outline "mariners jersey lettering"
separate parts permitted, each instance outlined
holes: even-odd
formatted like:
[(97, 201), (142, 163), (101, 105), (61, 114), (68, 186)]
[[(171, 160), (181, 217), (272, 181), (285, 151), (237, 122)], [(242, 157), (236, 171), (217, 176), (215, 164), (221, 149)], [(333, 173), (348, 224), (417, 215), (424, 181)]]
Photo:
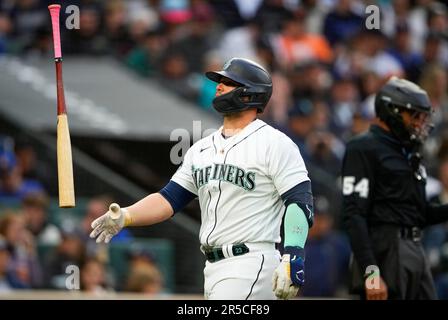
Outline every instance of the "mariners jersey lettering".
[(202, 223), (199, 236), (201, 244), (213, 246), (221, 246), (227, 244), (246, 242), (280, 242), (280, 227), (284, 209), (281, 195), (299, 183), (309, 180), (308, 173), (298, 148), (286, 135), (260, 120), (255, 120), (241, 131), (226, 140), (221, 134), (222, 127), (211, 135), (199, 141), (192, 146), (185, 155), (183, 163), (171, 179), (191, 192), (197, 195), (200, 203)]
[(201, 188), (205, 184), (207, 184), (210, 179), (213, 180), (227, 181), (246, 190), (253, 190), (255, 186), (254, 180), (255, 176), (255, 172), (247, 172), (243, 169), (234, 166), (230, 164), (218, 164), (214, 164), (203, 168), (193, 169), (193, 178), (197, 189)]

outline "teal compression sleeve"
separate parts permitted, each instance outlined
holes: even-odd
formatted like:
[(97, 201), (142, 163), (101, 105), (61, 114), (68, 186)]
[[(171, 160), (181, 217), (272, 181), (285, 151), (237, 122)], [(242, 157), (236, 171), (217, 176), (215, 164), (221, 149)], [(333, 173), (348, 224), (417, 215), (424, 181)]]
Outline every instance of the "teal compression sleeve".
[(304, 248), (308, 234), (309, 226), (306, 216), (302, 209), (295, 203), (292, 203), (287, 206), (285, 214), (284, 225), (284, 247), (297, 247)]

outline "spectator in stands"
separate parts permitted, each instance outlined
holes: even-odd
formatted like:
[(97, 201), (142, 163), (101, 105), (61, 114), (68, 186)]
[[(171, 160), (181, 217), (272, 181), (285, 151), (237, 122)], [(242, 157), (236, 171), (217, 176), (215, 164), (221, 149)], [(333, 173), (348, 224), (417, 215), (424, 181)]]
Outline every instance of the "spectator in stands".
[[(412, 18), (411, 9), (411, 5), (410, 0), (396, 0), (380, 3), (381, 21), (381, 27), (384, 33), (389, 37), (394, 37), (396, 34), (396, 26), (405, 24), (413, 27), (412, 32), (415, 27), (425, 28), (425, 23), (424, 19), (418, 19)], [(422, 31), (423, 33), (426, 31)], [(413, 48), (414, 50), (417, 48)]]
[(353, 36), (364, 27), (364, 17), (354, 10), (353, 0), (341, 0), (336, 2), (334, 9), (325, 17), (323, 33), (330, 44), (330, 45), (334, 47)]
[(327, 96), (333, 82), (332, 77), (326, 65), (315, 60), (308, 61), (295, 65), (293, 69), (286, 73), (291, 85), (292, 95), (294, 100), (323, 98)]
[(108, 50), (108, 45), (106, 37), (101, 31), (100, 22), (101, 24), (101, 18), (100, 13), (96, 7), (92, 6), (85, 6), (80, 9), (80, 28), (72, 30), (66, 34), (68, 38), (64, 42), (64, 52), (68, 54), (80, 54), (97, 56), (106, 54)]
[(137, 292), (152, 295), (160, 293), (163, 291), (163, 278), (162, 274), (154, 260), (153, 254), (147, 250), (138, 247), (136, 248), (132, 248), (129, 252), (129, 267), (128, 276), (126, 280), (125, 291)]
[(225, 31), (220, 39), (217, 51), (220, 53), (220, 57), (223, 61), (227, 61), (233, 57), (238, 56), (253, 60), (258, 62), (257, 55), (257, 50), (256, 46), (257, 42), (260, 38), (260, 26), (257, 20), (252, 20), (241, 26)]
[(182, 27), (183, 32), (181, 36), (174, 40), (169, 46), (168, 50), (177, 52), (181, 54), (185, 57), (188, 67), (188, 71), (196, 73), (202, 73), (202, 69), (203, 63), (197, 63), (204, 61), (204, 57), (207, 51), (209, 51), (216, 42), (215, 36), (213, 30), (214, 27), (212, 22), (213, 16), (197, 15), (192, 15), (192, 19)]
[(356, 84), (352, 79), (344, 78), (334, 82), (331, 89), (330, 104), (330, 127), (332, 132), (342, 139), (346, 140), (351, 126), (354, 113), (356, 112), (359, 101), (359, 93)]
[(169, 51), (164, 54), (161, 61), (160, 72), (158, 80), (162, 87), (170, 90), (177, 95), (186, 99), (194, 101), (196, 97), (196, 93), (194, 89), (194, 85), (190, 84), (190, 75), (188, 67), (188, 63), (184, 55), (179, 52), (173, 51)]
[(26, 48), (31, 46), (34, 41), (38, 31), (48, 22), (48, 11), (44, 3), (38, 0), (19, 0), (14, 2), (12, 7), (9, 13), (13, 26), (12, 30), (14, 38), (13, 44), (13, 48), (10, 48), (11, 51), (19, 53)]
[(412, 35), (407, 24), (401, 24), (396, 27), (395, 37), (394, 35), (391, 47), (388, 51), (401, 65), (405, 72), (406, 78), (412, 81), (418, 81), (419, 69), (421, 68), (424, 61), (422, 55), (419, 53), (412, 50), (411, 43), (411, 37)]
[(377, 92), (383, 84), (383, 80), (379, 75), (372, 71), (365, 71), (360, 75), (359, 84), (359, 93), (361, 101), (357, 106), (354, 111), (351, 126), (350, 132), (348, 138), (363, 132), (367, 130), (369, 126), (375, 118), (374, 101)]
[(53, 55), (51, 28), (47, 26), (43, 26), (36, 30), (35, 35), (32, 40), (27, 46), (22, 49), (24, 58), (29, 61), (32, 60), (38, 60), (42, 58), (49, 58)]
[(447, 41), (441, 33), (437, 32), (429, 32), (425, 39), (423, 52), (423, 56), (425, 64), (429, 64), (433, 63), (440, 64), (445, 68), (448, 68), (448, 54)]
[(122, 58), (132, 49), (132, 43), (129, 36), (126, 24), (126, 6), (123, 0), (110, 0), (105, 3), (104, 14), (104, 33), (107, 39), (110, 52), (117, 57)]
[(328, 173), (337, 176), (340, 171), (340, 166), (341, 168), (343, 154), (345, 150), (344, 144), (333, 134), (331, 132), (324, 130), (314, 130), (308, 135), (306, 143), (310, 154), (310, 159), (313, 164), (318, 166)]
[(130, 270), (125, 289), (125, 291), (147, 294), (148, 295), (155, 295), (161, 293), (163, 288), (162, 281), (162, 277), (160, 272), (155, 265), (147, 264), (149, 265), (141, 265)]
[(190, 7), (190, 0), (160, 0), (158, 8), (161, 19), (166, 23), (171, 24), (179, 24), (187, 22), (192, 18), (192, 13)]
[(394, 75), (398, 77), (403, 76), (404, 70), (396, 59), (385, 50), (387, 47), (388, 39), (384, 33), (379, 30), (373, 29), (360, 32), (360, 41), (358, 49), (365, 60), (364, 70), (369, 70), (374, 72), (384, 79), (387, 79)]
[(189, 0), (159, 0), (157, 8), (158, 9), (158, 13), (161, 23), (165, 26), (167, 39), (171, 43), (175, 42), (184, 36), (189, 22), (192, 18), (192, 13)]
[[(377, 92), (383, 84), (383, 79), (376, 73), (372, 71), (365, 71), (360, 74), (359, 81), (359, 94), (358, 92), (359, 97), (354, 101), (358, 100), (365, 101), (371, 97), (374, 98)], [(372, 101), (371, 109), (372, 107), (372, 115), (374, 115), (374, 106)]]
[[(257, 8), (255, 8), (263, 2), (259, 0), (255, 1), (222, 0), (216, 0), (209, 2), (213, 7), (215, 13), (217, 13), (217, 17), (226, 29), (230, 29), (242, 26), (249, 20), (253, 18)], [(248, 10), (245, 10), (245, 2), (247, 5)]]
[(323, 99), (321, 98), (312, 99), (314, 111), (313, 117), (313, 121), (315, 129), (321, 131), (329, 131), (330, 125), (330, 112), (328, 103)]
[(17, 164), (16, 156), (12, 151), (0, 150), (0, 202), (9, 203), (12, 205), (19, 205), (25, 196), (30, 193), (43, 191), (43, 186), (37, 180), (25, 179), (22, 175), (21, 169)]
[(11, 213), (3, 216), (0, 220), (0, 236), (4, 237), (9, 247), (11, 254), (10, 272), (18, 279), (23, 287), (32, 288), (40, 288), (43, 284), (43, 276), (33, 236), (25, 227), (24, 221), (23, 217), (17, 214)]
[[(129, 8), (128, 26), (127, 26), (131, 43), (135, 46), (141, 45), (144, 38), (147, 33), (159, 29), (161, 26), (160, 19), (157, 12), (153, 7), (149, 6), (142, 6), (138, 5), (133, 9), (129, 7), (133, 2), (127, 4)], [(137, 1), (138, 4), (141, 1)]]
[(165, 49), (167, 44), (164, 38), (162, 29), (158, 29), (156, 30), (148, 31), (142, 38), (141, 42), (128, 53), (125, 59), (125, 63), (133, 70), (143, 77), (148, 77), (155, 76), (158, 71), (157, 66)]
[(310, 61), (317, 61), (330, 64), (333, 59), (333, 53), (326, 39), (322, 35), (308, 33), (305, 29), (303, 16), (299, 15), (292, 15), (287, 19), (285, 20), (280, 34), (274, 36), (272, 45), (278, 62), (286, 70), (291, 70), (295, 65)]
[(351, 123), (350, 135), (347, 137), (349, 138), (367, 131), (372, 122), (373, 122), (374, 118), (369, 110), (368, 106), (364, 105), (362, 105), (353, 115), (353, 117)]
[(85, 252), (85, 246), (82, 239), (77, 234), (69, 232), (63, 232), (61, 242), (55, 247), (51, 248), (43, 260), (45, 273), (45, 286), (49, 288), (58, 289), (66, 289), (66, 285), (65, 283), (67, 275), (66, 268), (71, 265), (79, 267), (84, 263), (86, 253)]
[(209, 33), (214, 33), (216, 28), (216, 24), (217, 17), (212, 5), (209, 0), (190, 0), (192, 16), (193, 20), (199, 21), (202, 23), (202, 27), (208, 30)]
[(10, 253), (8, 244), (4, 238), (0, 235), (0, 294), (7, 292), (14, 289), (21, 289), (26, 287), (15, 275), (10, 269), (11, 257), (11, 253)]
[(24, 217), (26, 226), (33, 235), (37, 245), (56, 245), (60, 243), (61, 239), (61, 234), (58, 228), (48, 221), (48, 217), (49, 197), (44, 193), (30, 193), (22, 200), (22, 210)]
[(359, 77), (363, 72), (370, 71), (374, 72), (385, 81), (391, 76), (395, 75), (399, 77), (403, 75), (403, 69), (398, 61), (390, 54), (386, 50), (388, 44), (386, 35), (380, 30), (372, 29), (373, 30), (364, 29), (351, 39), (347, 47), (340, 51), (336, 59), (334, 66), (334, 70), (337, 76), (343, 78), (350, 78), (354, 79)]
[(432, 117), (435, 128), (434, 137), (440, 134), (441, 130), (445, 129), (448, 119), (448, 71), (440, 64), (426, 64), (422, 71), (420, 79), (420, 84), (423, 89), (427, 91), (431, 102), (431, 105), (434, 109), (434, 113)]
[(12, 30), (12, 24), (8, 16), (4, 11), (3, 13), (0, 7), (0, 55), (4, 54), (7, 50), (9, 40), (9, 36)]
[(36, 145), (32, 143), (31, 139), (21, 136), (15, 138), (14, 150), (16, 157), (17, 164), (20, 169), (22, 175), (25, 179), (36, 180), (43, 185), (44, 189), (48, 191), (56, 188), (52, 179), (51, 175), (48, 174), (49, 171), (54, 170), (51, 164), (38, 156), (36, 150)]
[(448, 11), (445, 3), (434, 1), (428, 5), (428, 10), (427, 23), (429, 32), (435, 32), (439, 33), (446, 38), (448, 35)]
[(263, 0), (255, 18), (259, 21), (260, 26), (262, 29), (262, 34), (275, 34), (280, 32), (283, 26), (283, 22), (295, 12), (298, 8), (297, 3), (295, 5), (292, 1), (287, 2), (282, 0)]
[(321, 34), (323, 29), (324, 20), (328, 12), (332, 9), (333, 5), (319, 0), (303, 0), (299, 2), (301, 7), (305, 13), (305, 22), (306, 28), (310, 33)]
[(80, 269), (80, 286), (81, 290), (87, 293), (99, 296), (109, 293), (113, 290), (106, 285), (106, 277), (105, 266), (102, 262), (98, 260), (93, 258), (88, 258), (82, 265)]
[(304, 161), (308, 161), (311, 157), (306, 141), (307, 138), (314, 128), (313, 115), (314, 111), (312, 101), (305, 99), (296, 102), (288, 112), (289, 118), (288, 127), (282, 130), (291, 138), (293, 142), (297, 144), (299, 148)]

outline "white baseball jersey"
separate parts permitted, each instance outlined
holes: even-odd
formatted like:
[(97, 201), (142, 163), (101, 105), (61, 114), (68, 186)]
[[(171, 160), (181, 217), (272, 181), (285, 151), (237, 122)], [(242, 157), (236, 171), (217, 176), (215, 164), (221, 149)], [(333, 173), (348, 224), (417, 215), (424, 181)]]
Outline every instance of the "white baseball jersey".
[(200, 203), (201, 215), (200, 244), (210, 246), (219, 246), (238, 243), (271, 242), (280, 242), (280, 228), (284, 207), (281, 195), (299, 183), (309, 180), (308, 173), (298, 147), (289, 137), (260, 120), (255, 120), (238, 133), (226, 139), (221, 134), (221, 128), (211, 135), (195, 143), (188, 151), (181, 166), (173, 176), (172, 180), (191, 192), (197, 195)]

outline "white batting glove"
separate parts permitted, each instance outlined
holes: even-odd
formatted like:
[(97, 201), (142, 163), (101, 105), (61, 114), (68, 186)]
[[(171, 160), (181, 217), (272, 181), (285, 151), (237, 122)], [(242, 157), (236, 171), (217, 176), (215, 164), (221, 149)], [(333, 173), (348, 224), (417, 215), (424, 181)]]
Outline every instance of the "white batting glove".
[(286, 300), (297, 296), (298, 292), (300, 288), (304, 283), (304, 263), (303, 258), (298, 255), (288, 254), (283, 254), (281, 263), (274, 272), (272, 280), (272, 287), (275, 294), (277, 298)]
[(121, 209), (119, 205), (115, 203), (110, 205), (109, 210), (103, 215), (92, 222), (91, 226), (93, 230), (90, 234), (90, 238), (96, 238), (96, 242), (99, 243), (103, 242), (105, 243), (109, 243), (113, 236), (114, 236), (120, 232), (122, 228), (129, 224), (130, 217), (129, 212), (125, 209)]

